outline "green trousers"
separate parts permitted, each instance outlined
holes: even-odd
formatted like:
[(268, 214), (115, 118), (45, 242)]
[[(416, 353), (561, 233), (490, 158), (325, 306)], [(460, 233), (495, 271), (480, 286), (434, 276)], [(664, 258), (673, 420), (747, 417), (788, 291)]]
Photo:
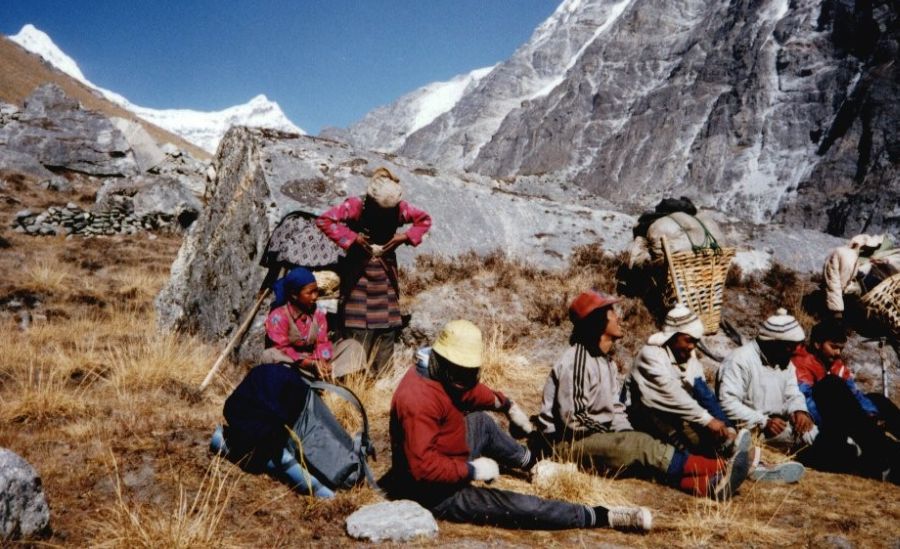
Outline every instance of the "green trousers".
[(615, 472), (626, 470), (630, 473), (663, 478), (666, 474), (675, 452), (675, 448), (656, 439), (646, 433), (634, 431), (595, 433), (579, 439), (564, 440), (553, 445), (555, 452), (564, 459), (567, 458), (580, 463), (585, 467)]

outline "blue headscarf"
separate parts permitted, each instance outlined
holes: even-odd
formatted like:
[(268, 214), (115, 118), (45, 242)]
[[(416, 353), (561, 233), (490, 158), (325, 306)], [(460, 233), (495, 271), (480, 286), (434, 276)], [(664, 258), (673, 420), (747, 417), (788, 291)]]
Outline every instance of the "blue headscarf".
[(310, 271), (301, 267), (297, 267), (288, 272), (285, 276), (277, 280), (272, 287), (275, 298), (272, 304), (272, 308), (280, 307), (288, 302), (288, 297), (294, 295), (301, 289), (308, 284), (315, 282), (317, 281)]

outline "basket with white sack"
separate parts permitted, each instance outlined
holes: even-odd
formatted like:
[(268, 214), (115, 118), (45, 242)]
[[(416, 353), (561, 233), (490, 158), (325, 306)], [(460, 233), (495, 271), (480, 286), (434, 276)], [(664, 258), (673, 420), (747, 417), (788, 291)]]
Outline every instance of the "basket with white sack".
[(900, 338), (900, 274), (896, 274), (887, 278), (861, 297), (861, 301), (865, 307), (868, 316), (884, 324), (895, 338)]
[(737, 250), (733, 247), (720, 247), (713, 242), (712, 246), (695, 247), (689, 250), (672, 252), (665, 236), (662, 236), (662, 245), (667, 266), (666, 305), (670, 307), (679, 302), (687, 306), (702, 319), (706, 335), (717, 332), (719, 326), (726, 278), (731, 261)]

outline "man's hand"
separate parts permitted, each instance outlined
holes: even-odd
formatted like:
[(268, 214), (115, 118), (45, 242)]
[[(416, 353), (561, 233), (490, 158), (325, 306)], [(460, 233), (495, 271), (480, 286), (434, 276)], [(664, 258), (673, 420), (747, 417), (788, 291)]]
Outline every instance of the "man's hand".
[(495, 460), (485, 457), (479, 457), (470, 462), (469, 463), (473, 470), (472, 478), (475, 480), (479, 480), (489, 482), (496, 478), (499, 474), (499, 466)]
[(397, 233), (385, 244), (382, 247), (382, 254), (387, 253), (395, 249), (401, 245), (401, 244), (409, 242), (409, 238), (406, 233)]
[(729, 429), (725, 423), (719, 419), (713, 418), (706, 426), (717, 439), (724, 441), (734, 437), (735, 435), (733, 430)]
[(507, 411), (507, 415), (511, 424), (513, 425), (525, 434), (530, 434), (533, 430), (533, 426), (528, 416), (516, 403), (512, 403)]
[(807, 412), (801, 411), (796, 411), (792, 413), (792, 422), (795, 433), (799, 436), (811, 430), (815, 424), (811, 417)]
[(767, 421), (763, 431), (768, 438), (772, 438), (781, 434), (787, 426), (787, 422), (783, 419), (776, 416), (771, 416)]

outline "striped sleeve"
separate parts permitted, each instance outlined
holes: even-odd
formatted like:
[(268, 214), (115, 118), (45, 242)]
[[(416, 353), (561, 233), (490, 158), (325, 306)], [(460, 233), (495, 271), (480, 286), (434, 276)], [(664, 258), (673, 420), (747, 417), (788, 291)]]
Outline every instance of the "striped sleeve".
[(591, 404), (595, 399), (597, 394), (601, 389), (600, 384), (599, 373), (593, 369), (588, 367), (588, 354), (584, 346), (578, 345), (575, 353), (573, 369), (573, 400), (574, 410), (573, 414), (575, 421), (581, 425), (586, 431), (593, 432), (606, 431), (605, 427), (591, 416)]

